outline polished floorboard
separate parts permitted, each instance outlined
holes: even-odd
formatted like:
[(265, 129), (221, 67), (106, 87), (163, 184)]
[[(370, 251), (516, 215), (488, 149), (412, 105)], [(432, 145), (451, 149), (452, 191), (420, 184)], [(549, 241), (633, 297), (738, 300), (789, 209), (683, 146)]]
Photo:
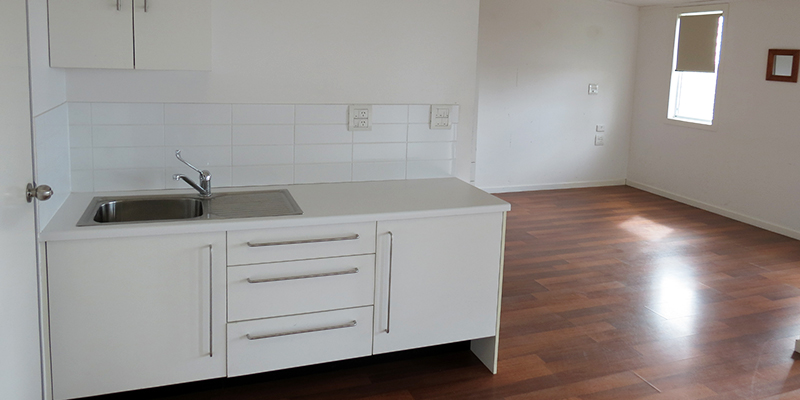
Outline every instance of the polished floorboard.
[(800, 399), (800, 362), (795, 363), (794, 343), (800, 336), (800, 242), (626, 186), (503, 194), (499, 196), (513, 205), (508, 217), (504, 287), (502, 307), (499, 374), (491, 375), (463, 344), (440, 347), (227, 380), (218, 380), (124, 394), (106, 398), (213, 399), (381, 399), (416, 400), (439, 399), (584, 399)]

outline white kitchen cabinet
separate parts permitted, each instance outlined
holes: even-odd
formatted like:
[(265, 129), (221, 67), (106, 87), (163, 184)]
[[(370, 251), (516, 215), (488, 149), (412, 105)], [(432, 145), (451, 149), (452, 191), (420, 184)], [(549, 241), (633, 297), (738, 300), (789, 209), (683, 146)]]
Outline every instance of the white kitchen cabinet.
[(375, 322), (373, 350), (376, 354), (453, 342), (493, 337), (497, 336), (499, 290), (501, 275), (504, 214), (500, 213), (480, 214), (378, 222), (377, 233)]
[(211, 0), (48, 0), (51, 67), (174, 70), (211, 70)]
[(59, 400), (226, 376), (226, 314), (225, 233), (213, 233), (47, 242), (47, 269), (52, 380), (54, 399)]

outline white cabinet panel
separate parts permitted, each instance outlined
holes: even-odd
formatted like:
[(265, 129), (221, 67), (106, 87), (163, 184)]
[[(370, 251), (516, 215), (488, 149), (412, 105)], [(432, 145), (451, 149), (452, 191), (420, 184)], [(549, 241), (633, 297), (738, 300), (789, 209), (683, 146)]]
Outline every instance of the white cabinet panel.
[(225, 233), (205, 234), (52, 242), (47, 244), (47, 262), (53, 392), (57, 400), (226, 376), (225, 305)]
[(452, 342), (496, 336), (502, 243), (503, 213), (486, 214), (378, 222), (377, 233), (375, 323), (374, 354)]
[[(212, 39), (211, 0), (134, 0), (135, 64), (135, 69), (174, 70), (211, 70), (211, 47)], [(145, 13), (145, 2), (148, 6)]]
[(259, 320), (232, 323), (228, 324), (228, 348), (229, 358), (228, 375), (232, 377), (241, 375), (371, 355), (371, 332), (373, 307), (365, 307)]
[(52, 67), (132, 69), (134, 65), (133, 53), (132, 0), (61, 0), (48, 0), (50, 50), (50, 62)]

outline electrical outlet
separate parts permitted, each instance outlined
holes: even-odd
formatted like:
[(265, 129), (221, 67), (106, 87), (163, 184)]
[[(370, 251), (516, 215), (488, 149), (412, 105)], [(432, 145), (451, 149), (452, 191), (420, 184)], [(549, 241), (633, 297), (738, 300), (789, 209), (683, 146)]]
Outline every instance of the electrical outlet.
[(595, 138), (595, 146), (604, 146), (604, 135), (596, 135)]
[(451, 125), (450, 115), (452, 110), (452, 106), (448, 105), (431, 105), (430, 124), (430, 129), (450, 129)]
[(348, 130), (353, 131), (366, 131), (371, 130), (371, 123), (372, 105), (352, 105), (349, 107)]
[(605, 125), (596, 125), (596, 132), (605, 132), (606, 128), (605, 129)]
[(589, 84), (588, 94), (591, 95), (598, 95), (599, 93), (599, 85), (597, 84)]

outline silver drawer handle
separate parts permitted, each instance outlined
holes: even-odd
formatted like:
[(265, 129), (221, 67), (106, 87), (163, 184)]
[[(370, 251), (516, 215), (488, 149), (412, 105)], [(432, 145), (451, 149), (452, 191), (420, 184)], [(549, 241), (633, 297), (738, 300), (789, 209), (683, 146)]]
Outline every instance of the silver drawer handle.
[(288, 245), (299, 244), (320, 243), (327, 242), (344, 241), (357, 240), (360, 236), (357, 234), (352, 234), (354, 235), (347, 236), (327, 238), (320, 238), (299, 240), (287, 241), (274, 242), (258, 243), (247, 242), (247, 247), (264, 247), (275, 246)]
[(247, 334), (246, 337), (249, 340), (257, 340), (293, 335), (333, 330), (355, 327), (358, 321), (354, 320), (345, 324), (339, 325), (320, 328), (293, 331), (281, 333), (262, 335), (253, 335)]
[(322, 277), (337, 276), (344, 275), (355, 274), (359, 272), (359, 268), (354, 268), (349, 270), (326, 273), (293, 276), (276, 278), (257, 279), (249, 278), (247, 279), (247, 283), (256, 284), (274, 282), (305, 279)]

